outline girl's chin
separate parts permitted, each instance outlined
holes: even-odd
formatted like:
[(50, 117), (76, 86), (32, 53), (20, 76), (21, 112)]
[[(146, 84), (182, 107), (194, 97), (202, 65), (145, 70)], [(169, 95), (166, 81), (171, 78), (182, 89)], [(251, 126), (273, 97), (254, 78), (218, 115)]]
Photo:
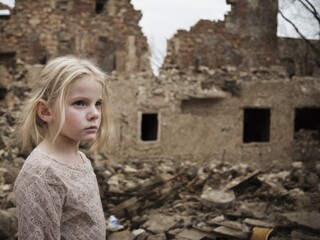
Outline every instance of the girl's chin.
[(93, 142), (91, 141), (95, 140), (96, 136), (95, 134), (91, 136), (87, 136), (80, 140), (83, 142)]
[(87, 138), (80, 140), (83, 142), (89, 143), (95, 140), (95, 137), (91, 137), (93, 138)]

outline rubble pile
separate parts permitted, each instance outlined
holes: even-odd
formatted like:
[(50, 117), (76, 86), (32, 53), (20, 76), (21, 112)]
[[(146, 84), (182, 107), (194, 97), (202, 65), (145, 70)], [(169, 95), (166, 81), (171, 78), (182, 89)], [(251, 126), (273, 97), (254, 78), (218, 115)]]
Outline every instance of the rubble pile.
[(284, 170), (271, 168), (264, 171), (257, 170), (247, 165), (231, 165), (210, 160), (204, 163), (194, 163), (181, 159), (180, 164), (170, 159), (164, 159), (156, 161), (146, 161), (136, 160), (122, 164), (108, 165), (107, 170), (98, 173), (100, 182), (107, 180), (107, 189), (102, 193), (102, 197), (105, 201), (106, 213), (117, 217), (123, 227), (119, 230), (110, 228), (110, 239), (209, 239), (261, 239), (254, 236), (263, 232), (269, 235), (269, 239), (319, 239), (320, 229), (319, 173), (313, 172), (314, 178), (310, 180), (310, 171), (306, 169), (302, 162), (294, 162), (291, 168)]

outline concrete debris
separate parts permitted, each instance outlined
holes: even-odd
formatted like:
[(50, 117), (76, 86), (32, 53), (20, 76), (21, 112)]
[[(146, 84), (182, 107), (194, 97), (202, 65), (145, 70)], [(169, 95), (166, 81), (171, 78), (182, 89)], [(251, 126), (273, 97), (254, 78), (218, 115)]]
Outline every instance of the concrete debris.
[[(173, 176), (167, 178), (150, 176), (148, 184), (144, 183), (144, 187), (149, 191), (144, 191), (139, 188), (129, 193), (123, 192), (121, 197), (128, 196), (122, 203), (115, 203), (110, 211), (121, 218), (125, 226), (133, 232), (137, 229), (143, 232), (139, 239), (258, 239), (262, 235), (267, 236), (271, 239), (286, 239), (287, 235), (304, 236), (317, 237), (317, 221), (313, 222), (308, 220), (320, 218), (311, 209), (320, 207), (320, 201), (316, 200), (307, 202), (300, 212), (293, 212), (301, 198), (296, 194), (284, 194), (278, 191), (279, 186), (288, 192), (299, 191), (305, 196), (319, 197), (319, 192), (306, 191), (298, 188), (290, 189), (297, 179), (293, 178), (291, 171), (272, 170), (272, 172), (254, 171), (250, 174), (243, 172), (238, 168), (243, 175), (241, 178), (228, 179), (229, 183), (222, 181), (224, 175), (230, 170), (231, 166), (224, 164), (212, 169), (208, 168), (205, 177), (197, 187), (193, 185), (199, 177), (195, 174), (190, 174), (190, 170), (197, 172), (194, 165), (186, 170), (182, 171), (180, 166), (175, 167), (181, 171)], [(238, 186), (242, 184), (242, 191), (237, 191), (232, 200), (233, 204), (227, 204), (220, 207), (214, 203), (215, 198), (219, 197), (227, 202), (230, 197), (221, 190), (212, 190), (213, 182), (215, 178), (220, 179), (219, 184), (213, 185), (218, 189), (222, 189), (226, 186)], [(255, 181), (246, 181), (253, 178), (260, 179), (258, 186)], [(211, 205), (203, 202), (204, 196)], [(163, 164), (153, 163), (158, 166), (164, 166)], [(219, 172), (217, 168), (225, 170)], [(275, 184), (269, 184), (269, 180), (273, 182)], [(300, 166), (303, 172), (304, 166)], [(243, 183), (238, 179), (244, 179)], [(171, 165), (169, 160), (167, 165)]]
[(282, 218), (286, 221), (289, 226), (292, 225), (299, 227), (304, 228), (310, 231), (316, 232), (316, 233), (320, 234), (320, 212), (316, 212), (312, 211), (314, 212), (295, 212), (285, 213), (280, 216), (280, 218)]
[(10, 208), (12, 209), (0, 210), (0, 239), (7, 239), (11, 238), (15, 236), (17, 232), (17, 229), (18, 225), (17, 220), (15, 216), (16, 212), (15, 213), (15, 208)]
[(183, 219), (179, 216), (174, 215), (172, 216), (165, 215), (160, 213), (156, 213), (153, 215), (149, 215), (149, 217), (148, 221), (143, 224), (142, 227), (144, 229), (148, 229), (149, 232), (156, 234), (167, 232), (172, 229), (176, 228), (176, 226), (178, 226)]
[(274, 226), (275, 225), (264, 221), (262, 221), (258, 219), (254, 219), (246, 218), (245, 220), (244, 218), (244, 223), (245, 223), (252, 226), (257, 226), (269, 228), (273, 228)]
[(202, 192), (202, 193), (200, 197), (202, 202), (204, 206), (210, 209), (211, 208), (217, 208), (226, 209), (232, 207), (233, 204), (235, 200), (235, 195), (233, 191), (231, 190), (221, 191), (223, 190), (215, 190), (208, 188)]
[(174, 236), (176, 236), (176, 239), (191, 240), (201, 240), (206, 239), (208, 240), (213, 239), (211, 240), (216, 239), (217, 236), (213, 234), (208, 233), (194, 229), (185, 229)]
[(218, 226), (220, 227), (215, 228), (213, 232), (217, 233), (218, 234), (226, 237), (240, 239), (244, 239), (242, 240), (248, 239), (249, 236), (250, 235), (240, 230), (235, 229), (228, 227), (222, 226)]

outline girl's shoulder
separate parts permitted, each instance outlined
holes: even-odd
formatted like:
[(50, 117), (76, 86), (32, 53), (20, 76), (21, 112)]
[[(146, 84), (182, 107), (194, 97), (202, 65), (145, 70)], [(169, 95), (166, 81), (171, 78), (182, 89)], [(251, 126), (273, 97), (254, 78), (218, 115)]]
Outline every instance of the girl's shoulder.
[(92, 167), (91, 162), (86, 156), (83, 152), (79, 151), (79, 154), (84, 163), (80, 164), (71, 164), (67, 162), (69, 161), (58, 160), (52, 155), (36, 148), (32, 152), (28, 157), (26, 161), (36, 165), (40, 163), (40, 168), (45, 167), (45, 169), (48, 165), (52, 168), (57, 170), (58, 171), (63, 171), (65, 172), (77, 170), (83, 170), (89, 168), (87, 167)]
[(47, 170), (50, 165), (51, 161), (49, 156), (37, 150), (33, 150), (28, 156), (25, 161), (21, 170), (21, 172), (29, 172), (33, 174), (31, 175), (41, 175)]
[(25, 161), (18, 175), (16, 180), (16, 184), (21, 183), (26, 184), (30, 184), (35, 181), (39, 181), (53, 185), (62, 185), (68, 180), (68, 176), (75, 175), (79, 175), (86, 176), (86, 174), (92, 172), (93, 170), (91, 163), (84, 153), (79, 152), (82, 158), (84, 163), (80, 165), (74, 165), (61, 162), (56, 160), (48, 154), (37, 149), (34, 149), (28, 156)]
[(75, 165), (62, 162), (55, 159), (48, 154), (37, 149), (34, 149), (29, 155), (26, 159), (20, 172), (18, 177), (28, 179), (33, 179), (41, 177), (42, 181), (48, 181), (52, 183), (55, 182), (60, 182), (67, 176), (71, 174), (77, 174), (87, 172), (91, 172), (93, 169), (90, 161), (83, 152), (78, 152), (83, 160), (83, 164)]
[(49, 167), (50, 167), (50, 163), (49, 159), (45, 156), (40, 154), (35, 151), (32, 151), (28, 156), (25, 161), (15, 181), (15, 184), (14, 189), (16, 190), (17, 186), (21, 191), (25, 186), (34, 185), (32, 184), (40, 181), (41, 182), (48, 182), (48, 178), (46, 173)]

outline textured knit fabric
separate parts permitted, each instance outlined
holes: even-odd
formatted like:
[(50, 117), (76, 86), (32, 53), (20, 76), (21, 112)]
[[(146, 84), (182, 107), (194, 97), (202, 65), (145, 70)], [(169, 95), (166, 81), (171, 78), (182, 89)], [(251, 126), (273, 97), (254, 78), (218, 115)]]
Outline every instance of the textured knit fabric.
[(78, 239), (86, 239), (101, 240), (106, 238), (106, 226), (96, 177), (90, 162), (83, 153), (80, 153), (84, 163), (77, 165), (69, 164), (53, 159), (49, 156), (35, 149), (27, 158), (15, 182), (14, 190), (16, 197), (18, 224), (18, 231), (19, 239), (28, 239), (32, 240), (43, 239), (49, 240), (54, 239), (65, 239), (69, 240)]

